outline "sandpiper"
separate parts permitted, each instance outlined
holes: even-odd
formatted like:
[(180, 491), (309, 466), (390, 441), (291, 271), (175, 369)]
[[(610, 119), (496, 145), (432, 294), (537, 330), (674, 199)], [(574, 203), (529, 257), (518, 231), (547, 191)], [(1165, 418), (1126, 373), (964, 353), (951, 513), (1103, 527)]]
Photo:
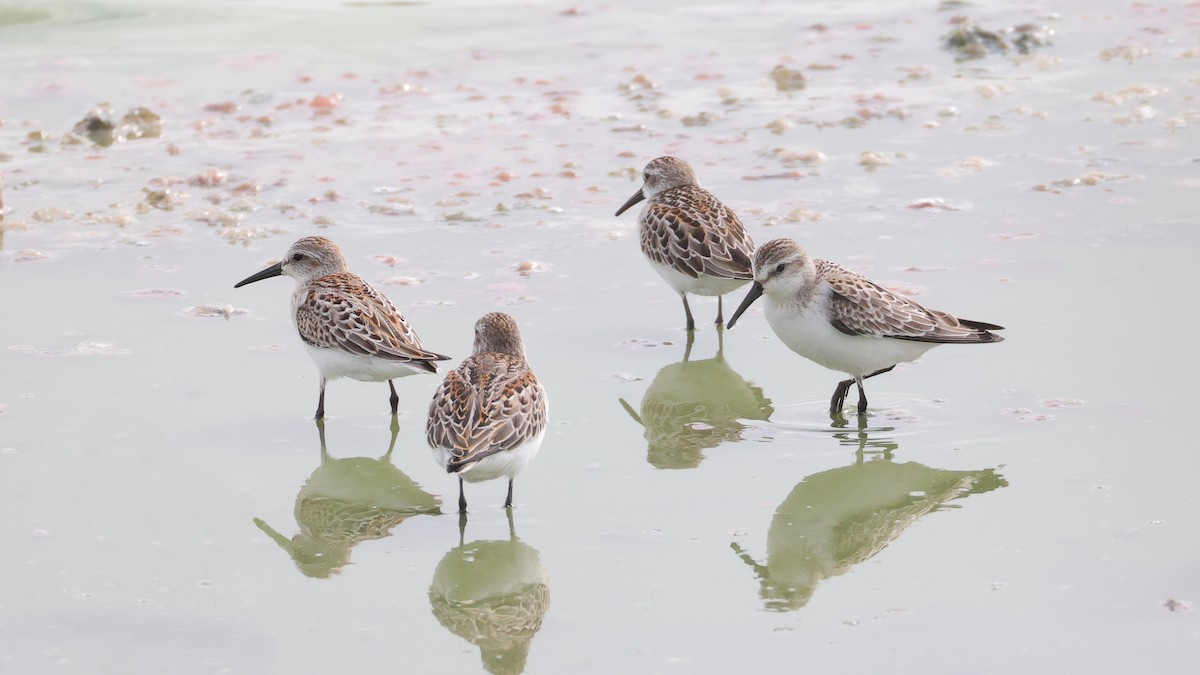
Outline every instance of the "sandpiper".
[(292, 319), (302, 341), (321, 372), (320, 393), (315, 419), (324, 419), (324, 401), (326, 382), (342, 376), (362, 381), (389, 381), (391, 413), (397, 413), (399, 400), (392, 379), (418, 373), (438, 373), (436, 361), (449, 360), (447, 356), (425, 350), (416, 334), (389, 299), (358, 276), (348, 272), (345, 258), (339, 246), (327, 238), (314, 236), (300, 239), (289, 248), (283, 260), (235, 284), (235, 288), (267, 278), (283, 275), (293, 277), (298, 282), (292, 297)]
[(718, 296), (717, 325), (723, 324), (722, 296), (742, 286), (752, 278), (751, 267), (754, 245), (737, 216), (711, 193), (701, 187), (693, 170), (687, 163), (674, 157), (666, 156), (652, 160), (643, 170), (643, 185), (615, 212), (617, 217), (643, 199), (649, 200), (639, 215), (640, 247), (653, 267), (682, 298), (689, 332), (695, 327), (686, 294)]
[(823, 366), (852, 376), (838, 384), (831, 400), (830, 413), (839, 416), (851, 384), (858, 384), (858, 415), (866, 414), (867, 402), (862, 380), (890, 371), (897, 363), (914, 360), (939, 344), (999, 343), (1004, 338), (989, 331), (1003, 330), (1003, 326), (957, 318), (945, 312), (928, 309), (834, 262), (812, 258), (795, 240), (775, 239), (761, 246), (754, 255), (754, 283), (727, 325), (732, 328), (745, 310), (761, 295), (767, 296), (766, 318), (774, 333), (793, 351)]
[(529, 366), (517, 324), (511, 316), (501, 313), (488, 313), (475, 323), (474, 353), (448, 374), (434, 396), (430, 406), (426, 429), (428, 442), (439, 465), (459, 476), (459, 513), (466, 514), (466, 502), (463, 490), (463, 480), (474, 483), (502, 477), (508, 477), (508, 490), (504, 507), (511, 508), (513, 479), (539, 451), (547, 429), (548, 405), (546, 393)]

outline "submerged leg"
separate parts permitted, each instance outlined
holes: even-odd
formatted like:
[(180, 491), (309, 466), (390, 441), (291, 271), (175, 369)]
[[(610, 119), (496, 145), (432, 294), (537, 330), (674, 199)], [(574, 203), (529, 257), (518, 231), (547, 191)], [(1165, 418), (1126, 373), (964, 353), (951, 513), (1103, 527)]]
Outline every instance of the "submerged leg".
[(381, 459), (384, 461), (390, 461), (390, 457), (394, 449), (398, 435), (399, 427), (397, 414), (393, 413), (391, 417), (390, 430), (391, 435), (389, 445), (386, 453)]
[(319, 433), (321, 460), (323, 464), (328, 458), (327, 447), (325, 437), (325, 427), (323, 419), (317, 418), (315, 423)]
[(841, 411), (846, 399), (850, 385), (854, 383), (853, 379), (840, 381), (831, 399), (830, 414), (837, 414)]
[(867, 400), (863, 386), (862, 381), (871, 377), (891, 371), (895, 367), (895, 363), (893, 365), (873, 372), (864, 376), (855, 378), (859, 394), (859, 400), (857, 410), (860, 416), (865, 414), (867, 407)]
[(467, 504), (464, 493), (463, 488), (463, 480), (460, 476), (459, 481), (459, 501), (458, 499), (459, 513), (464, 515), (466, 512)]
[(392, 380), (388, 380), (388, 384), (391, 392), (389, 400), (391, 407), (391, 411), (393, 415), (397, 414), (399, 398), (396, 391)]
[(324, 416), (324, 411), (325, 391), (326, 381), (325, 377), (322, 377), (320, 383), (320, 389), (318, 406), (315, 415), (314, 419), (319, 420), (323, 420)]
[(508, 487), (506, 499), (504, 506), (507, 509), (511, 509), (512, 505), (513, 484), (513, 480), (511, 477), (508, 482)]
[(681, 292), (681, 297), (685, 311), (686, 317), (686, 329), (689, 331), (694, 331), (695, 327), (694, 319), (689, 306), (686, 294)]
[(866, 400), (861, 381), (890, 371), (895, 367), (895, 363), (893, 365), (883, 369), (878, 370), (862, 377), (857, 377), (841, 381), (838, 385), (831, 400), (830, 414), (837, 414), (843, 407), (848, 394), (850, 385), (857, 382), (860, 394), (859, 409), (859, 414), (865, 413), (865, 400)]

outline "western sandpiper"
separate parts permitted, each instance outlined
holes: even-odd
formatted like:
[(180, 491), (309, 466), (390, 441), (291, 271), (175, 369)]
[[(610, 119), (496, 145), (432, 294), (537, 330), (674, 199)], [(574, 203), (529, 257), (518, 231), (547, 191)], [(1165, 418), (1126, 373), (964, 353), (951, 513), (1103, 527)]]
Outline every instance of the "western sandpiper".
[(434, 396), (430, 406), (426, 429), (428, 443), (432, 447), (435, 460), (450, 473), (459, 474), (459, 514), (467, 511), (462, 481), (477, 482), (503, 477), (508, 477), (508, 490), (504, 507), (512, 507), (512, 480), (538, 452), (546, 432), (548, 416), (547, 394), (527, 363), (524, 345), (515, 320), (506, 313), (489, 313), (478, 320), (475, 326), (474, 353), (448, 374)]
[(839, 415), (851, 384), (858, 384), (858, 415), (866, 413), (867, 403), (862, 380), (890, 371), (897, 363), (914, 360), (938, 344), (969, 344), (1001, 342), (1004, 338), (989, 331), (1003, 330), (1002, 326), (957, 318), (945, 312), (931, 310), (831, 261), (814, 259), (795, 241), (777, 238), (761, 246), (754, 255), (754, 284), (727, 324), (731, 329), (745, 310), (761, 295), (767, 296), (766, 318), (773, 331), (791, 350), (823, 366), (852, 376), (838, 384), (831, 401), (830, 413)]
[(682, 160), (667, 156), (652, 160), (643, 171), (643, 185), (615, 212), (617, 217), (643, 199), (649, 200), (639, 215), (640, 247), (651, 265), (681, 297), (684, 305), (688, 330), (694, 330), (694, 322), (686, 294), (718, 296), (717, 325), (723, 324), (722, 296), (740, 287), (752, 278), (751, 267), (754, 245), (737, 216), (716, 197), (701, 187), (692, 168)]
[(315, 419), (323, 419), (326, 382), (341, 376), (363, 381), (388, 381), (392, 414), (398, 411), (398, 397), (392, 379), (418, 373), (438, 373), (436, 361), (449, 360), (447, 356), (425, 350), (416, 334), (388, 298), (359, 277), (347, 271), (346, 261), (339, 245), (324, 237), (305, 237), (294, 243), (281, 261), (235, 284), (235, 288), (267, 278), (283, 275), (293, 277), (298, 282), (292, 297), (292, 316), (294, 324), (305, 346), (321, 372), (320, 393)]

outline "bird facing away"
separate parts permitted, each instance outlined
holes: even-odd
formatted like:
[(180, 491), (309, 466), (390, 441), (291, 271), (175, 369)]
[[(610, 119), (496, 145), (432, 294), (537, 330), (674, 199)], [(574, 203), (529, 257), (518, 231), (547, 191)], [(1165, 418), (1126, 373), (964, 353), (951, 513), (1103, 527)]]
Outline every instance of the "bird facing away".
[(739, 288), (752, 278), (751, 268), (754, 245), (737, 216), (711, 193), (700, 187), (695, 173), (687, 163), (674, 157), (666, 156), (652, 160), (643, 171), (643, 185), (615, 212), (617, 217), (643, 199), (648, 201), (638, 217), (641, 248), (651, 265), (682, 298), (689, 332), (695, 327), (686, 294), (718, 296), (717, 325), (723, 324), (722, 296)]
[(830, 369), (850, 374), (851, 378), (840, 382), (831, 400), (830, 415), (839, 415), (851, 384), (858, 384), (858, 415), (864, 415), (868, 406), (862, 380), (890, 371), (898, 362), (913, 361), (938, 344), (969, 344), (1001, 342), (1004, 338), (989, 331), (1003, 330), (1002, 326), (957, 318), (943, 311), (931, 310), (831, 261), (812, 258), (796, 241), (775, 238), (758, 249), (754, 257), (754, 283), (728, 323), (731, 329), (745, 310), (760, 296), (766, 295), (766, 318), (774, 333), (794, 352)]
[(361, 381), (389, 381), (391, 413), (397, 413), (399, 400), (392, 379), (418, 373), (438, 373), (436, 361), (449, 360), (447, 356), (425, 350), (416, 334), (389, 299), (358, 276), (349, 272), (341, 248), (329, 239), (317, 236), (301, 238), (291, 246), (281, 261), (235, 284), (235, 288), (267, 278), (283, 275), (296, 279), (297, 283), (292, 299), (292, 319), (301, 339), (321, 373), (319, 400), (315, 418), (323, 419), (326, 381), (346, 376)]
[(488, 313), (475, 323), (474, 352), (446, 377), (434, 396), (429, 409), (426, 431), (435, 461), (449, 472), (459, 475), (459, 513), (467, 512), (462, 480), (475, 483), (502, 477), (508, 477), (508, 490), (504, 507), (512, 507), (513, 479), (538, 452), (546, 432), (548, 420), (548, 403), (546, 393), (526, 361), (525, 349), (516, 321), (505, 313)]

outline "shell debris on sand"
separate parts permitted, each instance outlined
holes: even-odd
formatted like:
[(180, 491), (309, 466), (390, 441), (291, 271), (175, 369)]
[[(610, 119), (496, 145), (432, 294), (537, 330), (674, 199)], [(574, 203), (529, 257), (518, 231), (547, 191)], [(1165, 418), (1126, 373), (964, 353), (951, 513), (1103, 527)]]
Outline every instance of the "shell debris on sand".
[(909, 209), (932, 211), (959, 211), (964, 209), (961, 207), (952, 205), (946, 202), (943, 197), (933, 197), (919, 198), (909, 202), (905, 207)]
[(68, 349), (41, 348), (24, 344), (13, 345), (8, 347), (8, 351), (32, 354), (38, 356), (54, 357), (73, 356), (118, 356), (130, 354), (132, 350), (118, 347), (110, 343), (86, 341), (78, 343), (75, 347)]
[(770, 72), (768, 76), (773, 82), (778, 92), (792, 92), (804, 90), (807, 85), (807, 77), (800, 71), (781, 64), (775, 66)]
[(246, 347), (247, 350), (259, 352), (279, 353), (288, 351), (290, 349), (287, 345), (276, 343), (270, 343), (272, 344), (250, 346)]
[(891, 153), (878, 151), (863, 151), (860, 155), (858, 163), (870, 171), (882, 166), (889, 166), (893, 164), (897, 155)]
[(187, 308), (183, 310), (184, 314), (195, 317), (204, 318), (215, 318), (219, 317), (227, 320), (235, 316), (241, 316), (249, 314), (248, 310), (234, 308), (232, 305), (226, 305), (222, 306), (205, 304)]
[(621, 383), (640, 381), (644, 379), (642, 377), (628, 373), (616, 372), (612, 372), (610, 373), (605, 373), (600, 375), (599, 378), (603, 380)]
[(396, 275), (387, 277), (379, 281), (379, 284), (386, 285), (406, 287), (424, 284), (427, 281), (415, 277), (409, 276)]
[(150, 299), (173, 298), (179, 297), (187, 294), (183, 290), (168, 288), (152, 288), (148, 289), (142, 289), (125, 291), (120, 294), (125, 297), (137, 299)]
[(11, 258), (13, 262), (38, 262), (50, 260), (52, 257), (51, 255), (35, 249), (22, 249), (13, 253)]
[(620, 341), (617, 346), (629, 349), (643, 349), (674, 345), (675, 343), (669, 340), (659, 341), (651, 340), (640, 338), (627, 338)]
[(548, 268), (547, 264), (537, 261), (527, 260), (519, 263), (515, 266), (514, 271), (520, 275), (526, 277), (546, 271)]

